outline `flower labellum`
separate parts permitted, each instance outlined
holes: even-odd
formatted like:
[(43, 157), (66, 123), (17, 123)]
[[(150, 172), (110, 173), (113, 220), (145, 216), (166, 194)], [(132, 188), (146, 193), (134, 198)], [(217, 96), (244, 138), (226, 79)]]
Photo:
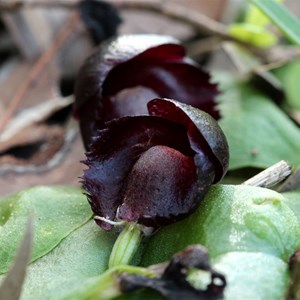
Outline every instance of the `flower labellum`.
[(109, 231), (112, 227), (111, 221), (137, 222), (143, 226), (157, 228), (178, 221), (194, 211), (212, 183), (219, 181), (224, 175), (228, 166), (228, 146), (225, 136), (216, 121), (208, 114), (196, 108), (173, 100), (158, 98), (148, 102), (149, 115), (124, 117), (107, 122), (104, 128), (98, 131), (97, 135), (93, 138), (85, 163), (88, 167), (82, 178), (83, 186), (87, 193), (89, 202), (95, 214), (101, 218), (95, 221), (104, 229)]
[(216, 85), (209, 82), (210, 76), (194, 62), (186, 57), (184, 48), (173, 37), (157, 35), (125, 35), (103, 44), (97, 50), (83, 65), (78, 76), (75, 88), (75, 96), (74, 115), (79, 118), (81, 131), (85, 145), (87, 149), (91, 141), (91, 137), (95, 135), (97, 130), (105, 127), (105, 122), (121, 117), (147, 114), (147, 103), (152, 99), (159, 97), (174, 99), (179, 99), (185, 103), (205, 111), (217, 119), (219, 116), (214, 99), (217, 94)]

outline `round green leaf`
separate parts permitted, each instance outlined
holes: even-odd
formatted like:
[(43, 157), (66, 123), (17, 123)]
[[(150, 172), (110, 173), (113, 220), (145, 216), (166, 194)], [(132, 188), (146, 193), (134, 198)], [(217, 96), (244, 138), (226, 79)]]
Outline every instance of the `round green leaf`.
[(285, 199), (286, 204), (289, 206), (294, 213), (298, 219), (299, 222), (300, 220), (300, 189), (292, 191), (283, 193), (283, 195)]
[(31, 261), (34, 261), (51, 251), (55, 247), (67, 236), (77, 228), (81, 226), (85, 223), (92, 217), (92, 213), (86, 199), (79, 188), (62, 186), (54, 187), (35, 187), (10, 196), (0, 200), (0, 274), (7, 272), (14, 258), (16, 251), (20, 244), (29, 213), (33, 213), (34, 231), (34, 237)]
[(143, 252), (142, 265), (149, 265), (170, 259), (173, 254), (183, 249), (190, 244), (202, 244), (207, 248), (211, 258), (213, 258), (227, 253), (240, 251), (245, 252), (261, 252), (279, 257), (286, 261), (300, 245), (300, 226), (294, 214), (284, 202), (284, 198), (279, 193), (266, 189), (248, 186), (218, 186), (211, 188), (195, 213), (186, 219), (175, 224), (163, 228), (151, 238), (148, 241)]
[(245, 167), (250, 167), (265, 168), (281, 160), (285, 160), (294, 165), (300, 165), (300, 130), (271, 100), (260, 94), (255, 90), (245, 85), (232, 82), (226, 86), (221, 84), (221, 88), (224, 92), (219, 98), (222, 117), (220, 125), (224, 132), (228, 141), (230, 154), (229, 170)]
[[(46, 255), (29, 265), (26, 278), (21, 297), (21, 300), (27, 300), (36, 299), (34, 300), (51, 299), (56, 300), (64, 298), (74, 290), (78, 290), (78, 287), (84, 286), (84, 282), (106, 271), (108, 264), (108, 259), (116, 237), (116, 234), (106, 232), (102, 230), (96, 225), (94, 221), (90, 221), (67, 236), (59, 245)], [(0, 280), (5, 276), (1, 275)]]
[[(218, 271), (226, 275), (227, 285), (224, 292), (224, 300), (230, 299), (257, 300), (264, 300), (268, 299), (277, 300), (283, 299), (284, 294), (288, 284), (289, 276), (287, 264), (279, 258), (262, 253), (244, 252), (232, 252), (220, 256), (213, 260), (214, 266)], [(192, 276), (192, 280), (196, 286), (201, 283), (203, 274), (196, 272)]]

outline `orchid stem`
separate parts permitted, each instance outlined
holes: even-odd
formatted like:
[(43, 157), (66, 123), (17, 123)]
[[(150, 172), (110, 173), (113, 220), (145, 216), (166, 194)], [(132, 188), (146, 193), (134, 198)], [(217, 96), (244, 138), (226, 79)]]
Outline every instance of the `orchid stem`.
[(140, 243), (142, 239), (142, 233), (141, 226), (135, 223), (129, 223), (131, 224), (126, 224), (124, 228), (118, 237), (113, 247), (109, 260), (108, 266), (110, 268), (121, 265), (129, 265), (132, 259), (139, 247)]

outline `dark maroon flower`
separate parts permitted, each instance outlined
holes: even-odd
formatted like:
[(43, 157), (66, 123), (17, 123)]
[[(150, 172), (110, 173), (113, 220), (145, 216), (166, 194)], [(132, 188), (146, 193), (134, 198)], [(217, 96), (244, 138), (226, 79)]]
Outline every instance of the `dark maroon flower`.
[[(95, 214), (110, 221), (123, 220), (130, 222), (137, 222), (148, 227), (157, 227), (169, 224), (186, 216), (195, 209), (212, 183), (219, 181), (227, 170), (228, 162), (228, 146), (225, 136), (215, 120), (208, 114), (196, 108), (173, 100), (163, 99), (154, 99), (148, 103), (149, 115), (124, 117), (107, 122), (104, 129), (100, 130), (93, 139), (87, 157), (86, 164), (89, 168), (84, 172), (83, 181), (83, 186), (87, 193), (89, 202)], [(105, 230), (110, 230), (112, 225), (97, 219), (98, 224)]]
[[(184, 299), (193, 300), (219, 300), (224, 298), (224, 290), (226, 286), (226, 280), (225, 276), (213, 269), (210, 263), (209, 257), (206, 249), (199, 245), (191, 245), (182, 251), (174, 255), (169, 263), (162, 263), (157, 266), (151, 266), (156, 268), (157, 277), (151, 278), (147, 276), (123, 273), (124, 274), (119, 275), (119, 282), (122, 292), (128, 293), (145, 288), (149, 288), (156, 291), (162, 295), (164, 299), (173, 300), (180, 300)], [(205, 289), (199, 287), (195, 288), (187, 278), (192, 269), (202, 270), (210, 273), (210, 282)]]
[(219, 117), (214, 100), (217, 93), (216, 85), (209, 82), (210, 78), (208, 74), (199, 68), (197, 64), (186, 57), (184, 48), (174, 39), (168, 36), (150, 35), (130, 35), (119, 37), (113, 41), (103, 44), (85, 63), (81, 69), (78, 76), (75, 89), (75, 97), (74, 114), (79, 118), (82, 135), (86, 146), (90, 143), (92, 137), (99, 128), (103, 128), (106, 121), (125, 116), (147, 114), (147, 102), (156, 97), (162, 97), (174, 99), (179, 99), (185, 103), (201, 109), (207, 112), (215, 118)]

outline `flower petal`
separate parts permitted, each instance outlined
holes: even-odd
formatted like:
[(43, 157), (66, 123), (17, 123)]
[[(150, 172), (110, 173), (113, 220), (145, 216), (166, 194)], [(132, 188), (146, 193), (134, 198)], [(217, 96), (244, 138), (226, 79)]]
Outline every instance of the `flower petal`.
[(188, 130), (188, 134), (192, 149), (197, 153), (204, 151), (208, 156), (215, 166), (216, 170), (216, 177), (214, 182), (220, 181), (228, 169), (229, 153), (226, 137), (216, 121), (208, 114), (191, 106), (179, 102), (174, 100), (166, 99), (158, 99), (151, 100), (148, 104), (149, 115), (159, 116), (186, 126)]
[[(137, 57), (148, 59), (155, 57), (158, 59), (171, 59), (178, 60), (185, 56), (185, 51), (183, 47), (179, 45), (177, 40), (169, 36), (157, 35), (123, 35), (114, 40), (104, 43), (88, 58), (81, 68), (77, 77), (75, 88), (75, 101), (73, 110), (74, 116), (80, 120), (80, 129), (86, 149), (91, 141), (91, 137), (96, 134), (97, 129), (104, 127), (103, 94), (102, 85), (109, 72), (116, 66)], [(106, 118), (106, 121), (110, 119)]]
[(79, 72), (76, 84), (75, 91), (76, 99), (74, 107), (75, 114), (79, 114), (82, 107), (86, 102), (93, 101), (93, 97), (101, 97), (102, 91), (102, 85), (108, 73), (116, 66), (130, 60), (135, 57), (142, 58), (151, 59), (156, 56), (159, 59), (180, 59), (184, 57), (185, 51), (183, 47), (179, 45), (177, 40), (169, 36), (159, 35), (148, 35), (142, 34), (140, 35), (127, 35), (121, 36), (114, 40), (104, 43), (96, 50), (94, 54), (89, 57)]
[[(194, 152), (190, 148), (189, 142), (186, 133), (186, 128), (180, 125), (159, 117), (145, 116), (137, 116), (135, 117), (126, 117), (107, 123), (107, 127), (99, 132), (97, 136), (92, 142), (90, 150), (87, 154), (87, 159), (84, 163), (89, 167), (84, 173), (82, 178), (83, 188), (87, 191), (90, 204), (95, 214), (109, 219), (114, 220), (116, 216), (117, 209), (122, 203), (124, 196), (124, 186), (126, 179), (134, 164), (143, 152), (156, 145), (164, 145), (175, 149), (188, 156), (193, 156)], [(110, 225), (101, 221), (97, 221), (102, 228), (108, 230), (112, 229)]]
[(182, 102), (196, 107), (205, 111), (218, 120), (219, 114), (216, 108), (215, 98), (218, 93), (216, 85), (209, 82), (211, 77), (196, 65), (183, 61), (157, 60), (158, 59), (148, 60), (143, 59), (136, 58), (116, 66), (108, 75), (103, 84), (103, 96), (113, 95), (126, 88), (137, 86), (143, 86), (151, 89), (161, 97), (174, 99), (178, 99)]
[[(217, 93), (216, 85), (209, 82), (210, 78), (208, 74), (202, 70), (193, 62), (185, 57), (185, 50), (176, 40), (168, 36), (150, 35), (130, 35), (121, 37), (103, 46), (93, 55), (88, 59), (80, 71), (76, 82), (75, 93), (74, 115), (80, 118), (80, 127), (86, 148), (98, 128), (103, 128), (106, 121), (126, 115), (127, 111), (125, 103), (115, 110), (113, 101), (118, 98), (121, 105), (120, 94), (123, 90), (138, 87), (143, 87), (161, 97), (178, 99), (206, 111), (217, 119), (219, 114), (216, 108), (215, 97)], [(144, 103), (151, 100), (149, 93), (145, 92), (135, 99), (136, 108), (134, 110), (134, 115), (142, 114), (145, 110)], [(128, 96), (124, 102), (128, 103)]]

